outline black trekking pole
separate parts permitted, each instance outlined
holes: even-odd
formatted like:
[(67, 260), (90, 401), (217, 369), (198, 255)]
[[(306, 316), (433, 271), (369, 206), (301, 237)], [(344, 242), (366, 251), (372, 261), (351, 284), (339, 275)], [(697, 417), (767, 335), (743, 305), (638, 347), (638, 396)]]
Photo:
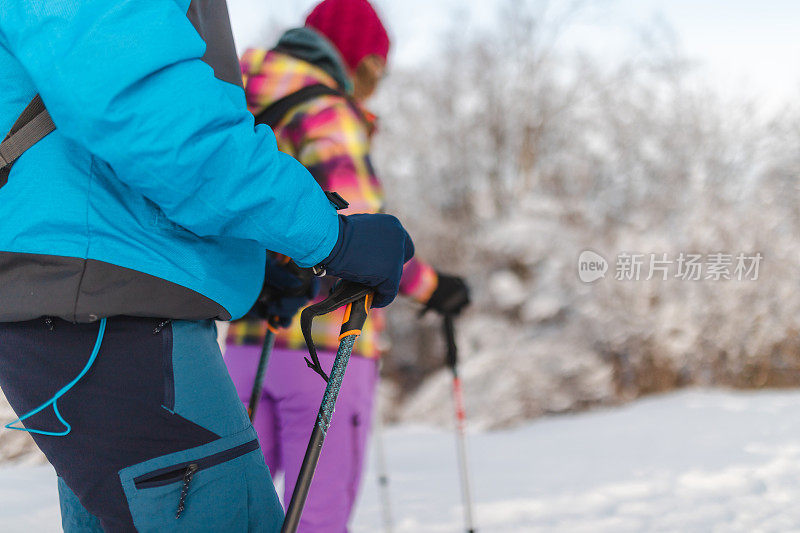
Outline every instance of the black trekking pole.
[(465, 524), (467, 533), (474, 533), (475, 531), (470, 480), (467, 457), (467, 449), (465, 425), (466, 419), (462, 387), (458, 371), (458, 354), (455, 336), (453, 315), (445, 315), (443, 324), (447, 346), (446, 364), (450, 367), (453, 375), (453, 396), (455, 409), (456, 427), (456, 437), (460, 472)]
[[(281, 533), (296, 533), (327, 432), (329, 427), (342, 381), (356, 340), (360, 334), (371, 307), (373, 293), (371, 288), (350, 282), (340, 282), (326, 300), (308, 307), (301, 313), (301, 325), (311, 360), (306, 359), (307, 365), (325, 379), (327, 384), (318, 415), (286, 514)], [(320, 364), (311, 335), (311, 324), (314, 317), (330, 312), (347, 304), (340, 335), (340, 344), (333, 365), (330, 378), (326, 375)]]
[[(251, 422), (255, 421), (255, 414), (263, 394), (263, 384), (268, 363), (277, 336), (280, 318), (276, 316), (271, 316), (266, 319), (267, 330), (265, 335), (247, 411)], [(267, 284), (269, 273), (265, 272), (265, 283), (256, 305), (266, 309), (269, 302), (284, 296), (299, 296), (303, 294), (305, 287), (298, 292), (292, 292), (278, 291)], [(301, 281), (310, 280), (314, 275), (311, 269), (303, 269), (296, 265), (289, 257), (278, 254), (273, 255), (278, 263), (295, 275)]]
[(251, 423), (255, 420), (256, 411), (263, 394), (263, 384), (266, 370), (271, 353), (275, 343), (276, 335), (276, 331), (273, 325), (267, 320), (267, 329), (263, 344), (262, 349), (248, 406), (248, 413)]

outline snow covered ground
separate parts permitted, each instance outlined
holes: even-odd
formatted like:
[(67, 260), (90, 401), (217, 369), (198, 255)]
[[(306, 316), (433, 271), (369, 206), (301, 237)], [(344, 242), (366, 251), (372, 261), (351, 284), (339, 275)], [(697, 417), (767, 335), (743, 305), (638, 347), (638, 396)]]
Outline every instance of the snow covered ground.
[[(614, 532), (673, 531), (773, 532), (800, 531), (800, 420), (800, 392), (758, 392), (691, 391), (646, 399), (617, 409), (543, 419), (514, 430), (472, 435), (470, 439), (479, 532)], [(396, 532), (458, 532), (462, 528), (453, 438), (449, 431), (395, 426), (384, 434), (390, 474)], [(58, 514), (53, 475), (49, 467), (22, 466), (0, 468), (0, 528), (3, 532), (58, 531)], [(381, 531), (381, 515), (372, 460), (353, 527), (356, 533)]]

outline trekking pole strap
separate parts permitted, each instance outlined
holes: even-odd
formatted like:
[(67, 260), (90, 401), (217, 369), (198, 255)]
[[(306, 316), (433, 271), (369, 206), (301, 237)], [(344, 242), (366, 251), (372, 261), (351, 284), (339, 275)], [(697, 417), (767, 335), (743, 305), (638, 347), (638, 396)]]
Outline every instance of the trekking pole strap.
[(343, 334), (350, 332), (349, 335), (342, 335), (342, 339), (350, 335), (359, 335), (368, 315), (372, 300), (372, 288), (349, 281), (340, 281), (325, 300), (309, 306), (304, 309), (301, 314), (301, 328), (309, 353), (310, 359), (306, 358), (306, 364), (327, 382), (331, 380), (322, 368), (312, 336), (312, 327), (313, 319), (317, 316), (324, 315), (346, 305), (348, 306), (341, 332)]
[(11, 168), (24, 152), (55, 130), (56, 128), (40, 96), (36, 95), (23, 111), (12, 127), (10, 131), (0, 144), (0, 188), (7, 183)]

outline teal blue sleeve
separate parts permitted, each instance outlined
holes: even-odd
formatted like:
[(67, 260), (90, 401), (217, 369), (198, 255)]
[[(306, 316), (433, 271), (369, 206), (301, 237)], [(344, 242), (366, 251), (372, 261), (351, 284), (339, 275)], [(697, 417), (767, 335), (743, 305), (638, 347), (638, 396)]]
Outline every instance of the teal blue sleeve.
[(1, 0), (0, 25), (1, 38), (30, 75), (61, 135), (73, 140), (110, 165), (119, 179), (158, 205), (171, 220), (201, 236), (221, 236), (255, 240), (268, 249), (288, 255), (305, 267), (319, 263), (331, 252), (338, 234), (338, 217), (312, 176), (298, 162), (278, 151), (272, 131), (263, 125), (255, 128), (241, 88), (215, 78), (212, 69), (201, 60), (206, 46), (186, 16), (189, 0)]

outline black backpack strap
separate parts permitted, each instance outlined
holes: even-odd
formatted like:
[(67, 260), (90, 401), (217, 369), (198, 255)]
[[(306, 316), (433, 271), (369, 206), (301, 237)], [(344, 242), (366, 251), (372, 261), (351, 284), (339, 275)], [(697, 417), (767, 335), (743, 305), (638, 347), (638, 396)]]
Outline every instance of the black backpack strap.
[(323, 84), (316, 84), (308, 86), (293, 93), (287, 95), (271, 104), (255, 117), (255, 124), (266, 124), (274, 129), (289, 112), (294, 108), (302, 104), (321, 96), (339, 96), (347, 99), (346, 95), (338, 90)]
[(57, 128), (46, 109), (40, 96), (36, 95), (18, 118), (5, 138), (0, 144), (0, 188), (7, 183), (11, 168), (23, 153)]

